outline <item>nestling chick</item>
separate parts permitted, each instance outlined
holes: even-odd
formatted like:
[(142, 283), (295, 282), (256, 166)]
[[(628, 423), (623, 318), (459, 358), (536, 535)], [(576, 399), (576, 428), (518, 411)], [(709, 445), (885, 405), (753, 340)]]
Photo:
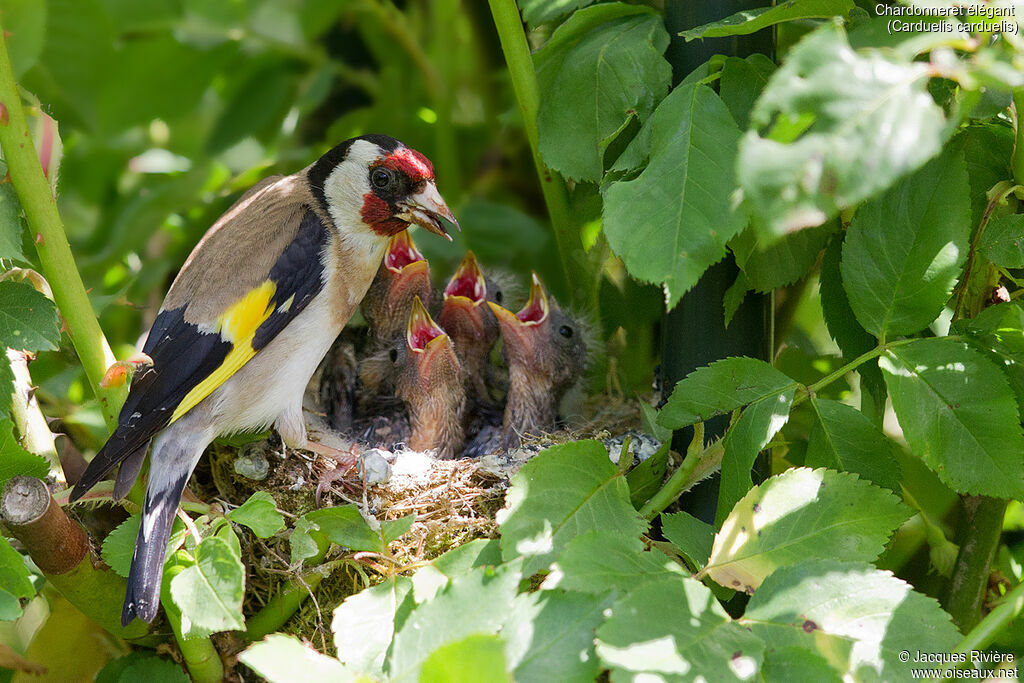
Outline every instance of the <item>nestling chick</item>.
[(587, 349), (578, 323), (562, 311), (555, 300), (547, 295), (538, 276), (533, 273), (529, 299), (523, 309), (515, 314), (494, 303), (488, 303), (499, 323), (504, 344), (503, 352), (509, 368), (509, 389), (502, 421), (502, 444), (506, 449), (519, 445), (522, 436), (552, 430), (556, 427), (558, 406), (565, 393), (579, 380), (585, 370)]
[(490, 353), (501, 332), (493, 312), (484, 304), (489, 300), (500, 305), (504, 302), (501, 290), (492, 282), (485, 278), (472, 251), (468, 251), (456, 272), (445, 288), (443, 302), (439, 317), (440, 325), (451, 338), (465, 371), (467, 397), (474, 402), (491, 402), (487, 386), (491, 371), (489, 360)]
[(438, 458), (451, 459), (461, 450), (464, 444), (463, 413), (466, 401), (463, 370), (451, 339), (433, 320), (420, 300), (415, 297), (410, 313), (403, 345), (396, 349), (396, 393), (404, 403), (409, 416), (410, 430), (407, 445), (416, 451), (434, 451)]
[(187, 259), (171, 287), (142, 349), (154, 362), (134, 378), (116, 430), (90, 464), (70, 497), (77, 500), (120, 462), (118, 489), (127, 491), (153, 441), (147, 490), (121, 620), (127, 626), (136, 616), (150, 622), (158, 611), (165, 552), (173, 518), (184, 488), (203, 451), (217, 436), (274, 426), (287, 446), (318, 451), (351, 462), (352, 456), (308, 441), (302, 415), (302, 396), (311, 375), (358, 305), (378, 270), (390, 238), (414, 223), (447, 238), (440, 218), (456, 222), (437, 190), (432, 165), (423, 155), (384, 135), (368, 135), (342, 142), (310, 166), (290, 176), (268, 178), (249, 191), (212, 226)]
[(413, 299), (417, 296), (429, 307), (432, 300), (432, 289), (428, 262), (417, 249), (407, 232), (401, 232), (391, 238), (383, 261), (360, 307), (369, 329), (369, 349), (374, 350), (389, 344), (404, 333)]

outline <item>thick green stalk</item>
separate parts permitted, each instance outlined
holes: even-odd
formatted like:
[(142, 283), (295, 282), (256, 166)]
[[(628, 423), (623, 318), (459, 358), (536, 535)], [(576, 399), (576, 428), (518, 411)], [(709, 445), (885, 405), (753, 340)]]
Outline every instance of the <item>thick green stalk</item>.
[(538, 135), (537, 118), (540, 100), (538, 84), (532, 58), (515, 0), (488, 0), (522, 117), (524, 129), (529, 143), (552, 225), (567, 287), (575, 304), (587, 305), (592, 311), (597, 311), (597, 289), (591, 286), (589, 262), (582, 246), (578, 226), (573, 217), (565, 184), (560, 175), (545, 165), (538, 151)]
[(104, 390), (98, 385), (108, 366), (115, 360), (100, 327), (75, 264), (51, 188), (43, 172), (32, 141), (6, 46), (6, 34), (0, 25), (0, 142), (13, 184), (32, 230), (43, 273), (52, 288), (56, 304), (91, 385), (99, 400), (103, 414), (109, 428), (116, 426), (118, 413), (128, 392), (126, 386)]
[(969, 652), (973, 650), (981, 650), (989, 646), (1011, 621), (1017, 618), (1024, 609), (1024, 582), (1021, 582), (1003, 598), (999, 605), (997, 606), (968, 633), (955, 649), (954, 652)]
[(170, 585), (173, 578), (186, 568), (186, 563), (179, 562), (165, 568), (161, 594), (161, 603), (176, 639), (192, 680), (196, 683), (218, 683), (224, 679), (223, 663), (212, 641), (208, 638), (199, 637), (190, 639), (185, 638), (182, 631), (182, 614), (171, 597)]
[(300, 579), (294, 579), (283, 584), (277, 594), (257, 613), (246, 621), (247, 628), (242, 637), (250, 641), (257, 641), (278, 630), (287, 622), (318, 587), (323, 580), (335, 567), (333, 562), (309, 572)]

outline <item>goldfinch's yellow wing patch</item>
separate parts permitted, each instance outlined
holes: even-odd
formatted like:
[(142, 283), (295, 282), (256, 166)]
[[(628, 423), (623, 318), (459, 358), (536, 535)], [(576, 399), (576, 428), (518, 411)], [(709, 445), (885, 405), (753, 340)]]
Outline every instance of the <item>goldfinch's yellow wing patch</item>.
[(194, 407), (245, 365), (258, 352), (252, 345), (257, 330), (270, 316), (274, 311), (273, 297), (276, 291), (276, 285), (273, 281), (267, 280), (233, 304), (218, 318), (216, 332), (220, 332), (221, 338), (233, 345), (222, 363), (211, 373), (193, 388), (176, 407), (169, 422), (173, 423)]

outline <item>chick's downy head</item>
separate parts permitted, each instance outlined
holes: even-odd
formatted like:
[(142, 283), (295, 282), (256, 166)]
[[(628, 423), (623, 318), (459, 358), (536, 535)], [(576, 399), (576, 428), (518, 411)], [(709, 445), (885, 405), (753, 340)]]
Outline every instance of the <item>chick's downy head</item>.
[(403, 231), (391, 237), (380, 268), (361, 305), (361, 311), (369, 326), (371, 341), (379, 345), (395, 339), (404, 331), (413, 299), (418, 297), (429, 306), (432, 296), (432, 290), (428, 262), (418, 250), (407, 232)]
[(504, 420), (505, 428), (522, 434), (554, 428), (558, 404), (566, 392), (582, 376), (586, 366), (587, 349), (580, 325), (560, 308), (555, 300), (548, 296), (538, 276), (534, 272), (529, 298), (526, 304), (517, 314), (495, 304), (489, 304), (500, 324), (504, 347), (504, 352), (509, 368), (510, 385)]
[(489, 354), (499, 335), (499, 326), (494, 314), (485, 303), (489, 302), (502, 303), (502, 291), (484, 276), (472, 251), (469, 251), (444, 290), (444, 298), (439, 318), (441, 325), (451, 338), (458, 354), (465, 366), (470, 382), (470, 390), (482, 397), (486, 395), (483, 379), (486, 373)]

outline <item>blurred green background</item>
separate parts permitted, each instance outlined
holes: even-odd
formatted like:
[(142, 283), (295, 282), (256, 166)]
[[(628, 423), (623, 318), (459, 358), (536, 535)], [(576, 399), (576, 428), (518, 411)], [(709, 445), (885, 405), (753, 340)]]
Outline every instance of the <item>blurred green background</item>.
[[(508, 269), (525, 285), (530, 270), (537, 270), (556, 295), (564, 295), (565, 285), (530, 153), (487, 3), (452, 0), (0, 0), (17, 78), (59, 124), (64, 147), (59, 186), (59, 204), (76, 259), (115, 354), (125, 357), (152, 320), (172, 278), (201, 235), (241, 192), (267, 174), (295, 172), (344, 139), (367, 132), (387, 132), (426, 154), (435, 163), (440, 189), (464, 228), (451, 245), (426, 235), (413, 235), (430, 260), (435, 280), (447, 279), (467, 248), (474, 250), (485, 267)], [(573, 191), (573, 209), (582, 219), (584, 243), (604, 271), (600, 311), (585, 311), (586, 317), (603, 321), (594, 334), (593, 388), (613, 387), (624, 396), (649, 389), (654, 375), (654, 350), (661, 300), (658, 289), (630, 282), (598, 233), (600, 204), (594, 185)], [(84, 441), (98, 443), (104, 432), (70, 345), (32, 365), (49, 415), (62, 415)]]

